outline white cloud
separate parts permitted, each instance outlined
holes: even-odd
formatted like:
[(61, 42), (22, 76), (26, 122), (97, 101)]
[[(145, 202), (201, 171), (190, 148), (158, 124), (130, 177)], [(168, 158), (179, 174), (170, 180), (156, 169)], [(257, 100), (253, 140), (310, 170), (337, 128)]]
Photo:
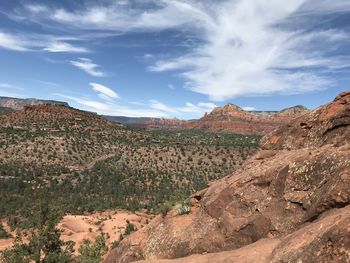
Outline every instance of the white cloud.
[(102, 99), (106, 99), (108, 100), (112, 99), (116, 99), (120, 98), (118, 94), (116, 92), (109, 88), (100, 84), (96, 83), (89, 83), (93, 90), (99, 93), (99, 95)]
[(40, 51), (57, 52), (76, 53), (80, 53), (89, 52), (86, 48), (75, 46), (71, 44), (61, 41), (59, 37), (54, 37), (46, 35), (36, 35), (18, 34), (14, 34), (0, 31), (0, 48), (16, 51), (23, 51), (21, 52), (30, 51)]
[(89, 51), (85, 48), (81, 47), (76, 47), (68, 43), (62, 42), (56, 42), (55, 43), (51, 43), (48, 47), (44, 48), (45, 51), (54, 52), (61, 52), (78, 53), (85, 53)]
[(94, 64), (90, 59), (86, 58), (78, 58), (78, 60), (72, 61), (70, 61), (71, 64), (76, 67), (80, 69), (93, 76), (98, 77), (103, 77), (107, 74), (97, 69), (100, 67), (98, 64)]
[(13, 35), (2, 32), (0, 32), (0, 47), (16, 51), (27, 51), (28, 49), (21, 38)]
[(151, 100), (150, 103), (150, 107), (153, 109), (159, 110), (167, 113), (171, 113), (175, 114), (178, 113), (178, 110), (174, 108), (168, 106), (163, 103), (160, 102), (155, 100)]

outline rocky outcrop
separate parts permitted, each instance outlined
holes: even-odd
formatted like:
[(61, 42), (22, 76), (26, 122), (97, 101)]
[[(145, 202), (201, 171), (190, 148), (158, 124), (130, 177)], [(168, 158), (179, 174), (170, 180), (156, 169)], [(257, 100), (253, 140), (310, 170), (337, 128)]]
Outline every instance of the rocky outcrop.
[(60, 105), (69, 106), (68, 103), (64, 102), (49, 100), (28, 99), (23, 99), (7, 97), (0, 97), (0, 107), (11, 108), (9, 109), (16, 110), (20, 110), (27, 106), (41, 105), (43, 104)]
[(287, 262), (294, 263), (305, 262), (310, 263), (314, 262), (327, 263), (332, 262), (345, 263), (350, 261), (349, 251), (350, 245), (350, 230), (349, 226), (350, 218), (350, 206), (340, 209), (335, 209), (330, 213), (324, 216), (320, 219), (304, 226), (297, 231), (282, 238), (273, 238), (263, 239), (254, 243), (235, 250), (215, 253), (203, 254), (197, 254), (182, 258), (170, 260), (163, 259), (155, 260), (138, 261), (138, 262), (151, 263), (223, 263), (231, 262), (248, 263), (276, 263)]
[(287, 149), (298, 149), (308, 147), (319, 147), (326, 144), (335, 143), (343, 144), (350, 141), (350, 92), (344, 92), (336, 97), (334, 101), (312, 112), (306, 116), (298, 118), (292, 121), (286, 126), (270, 134), (263, 139), (262, 144), (262, 149), (274, 149), (278, 150)]
[(214, 131), (220, 131), (244, 134), (253, 134), (264, 135), (278, 128), (282, 125), (288, 122), (294, 118), (298, 117), (308, 112), (308, 109), (300, 105), (277, 112), (269, 111), (246, 111), (239, 107), (233, 104), (228, 104), (223, 107), (216, 107), (210, 114), (206, 114), (202, 119), (190, 121), (185, 124), (185, 127), (189, 129), (206, 129)]
[(172, 259), (186, 257), (173, 262), (254, 262), (258, 256), (260, 262), (349, 262), (350, 250), (350, 142), (349, 129), (350, 91), (340, 95), (331, 103), (298, 118), (262, 139), (261, 150), (232, 175), (215, 182), (208, 188), (192, 196), (193, 205), (190, 214), (181, 216), (171, 213), (164, 218), (159, 216), (146, 227), (123, 240), (119, 247), (110, 253), (106, 262), (128, 262), (139, 260)]

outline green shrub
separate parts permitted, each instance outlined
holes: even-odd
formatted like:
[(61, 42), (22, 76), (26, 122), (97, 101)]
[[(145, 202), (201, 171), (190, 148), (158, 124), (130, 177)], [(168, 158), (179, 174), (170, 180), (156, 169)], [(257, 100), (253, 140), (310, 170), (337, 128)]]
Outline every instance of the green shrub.
[(77, 259), (77, 263), (97, 263), (101, 262), (102, 258), (102, 256), (106, 253), (108, 249), (105, 238), (103, 235), (99, 235), (96, 239), (94, 243), (89, 240), (84, 240), (78, 251), (79, 251), (80, 255)]
[(136, 231), (136, 229), (135, 225), (129, 222), (127, 222), (126, 228), (124, 234), (125, 236), (130, 234), (135, 231)]
[(177, 209), (177, 214), (180, 215), (189, 214), (191, 210), (190, 205), (184, 202), (185, 203), (182, 203), (181, 207)]
[(12, 237), (11, 236), (11, 234), (7, 233), (4, 229), (2, 224), (0, 222), (0, 239), (4, 239)]

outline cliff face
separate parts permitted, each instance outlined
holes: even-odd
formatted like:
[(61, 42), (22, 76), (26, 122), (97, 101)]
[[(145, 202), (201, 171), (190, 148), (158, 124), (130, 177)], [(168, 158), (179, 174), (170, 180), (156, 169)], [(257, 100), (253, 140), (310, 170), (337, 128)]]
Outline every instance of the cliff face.
[(150, 260), (150, 262), (169, 262), (161, 259), (178, 259), (170, 262), (243, 262), (248, 263), (263, 262), (350, 262), (350, 247), (350, 91), (339, 95), (333, 102), (301, 116), (274, 132), (264, 137), (260, 151), (243, 165), (241, 169), (229, 176), (213, 183), (210, 187), (192, 196), (191, 212), (187, 215), (177, 215), (173, 212), (164, 217), (158, 216), (147, 226), (123, 240), (119, 246), (109, 254), (105, 262), (131, 262), (137, 260)]
[(278, 128), (282, 125), (288, 122), (294, 118), (298, 117), (308, 112), (306, 108), (302, 106), (297, 106), (283, 110), (279, 112), (267, 111), (252, 111), (248, 112), (237, 106), (232, 104), (228, 104), (223, 107), (216, 107), (211, 113), (207, 114), (202, 118), (198, 120), (190, 121), (185, 124), (185, 127), (189, 129), (208, 129), (214, 131), (220, 131), (244, 134), (253, 134), (264, 135)]
[(31, 106), (38, 105), (47, 104), (58, 105), (69, 106), (68, 103), (64, 102), (49, 100), (26, 99), (13, 98), (7, 97), (6, 97), (0, 97), (0, 107), (9, 108), (13, 110), (20, 110), (27, 106)]

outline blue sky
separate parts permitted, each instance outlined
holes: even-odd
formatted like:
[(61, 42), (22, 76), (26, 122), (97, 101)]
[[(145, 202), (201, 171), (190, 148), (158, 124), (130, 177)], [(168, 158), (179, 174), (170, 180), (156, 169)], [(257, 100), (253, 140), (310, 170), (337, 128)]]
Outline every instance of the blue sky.
[(346, 0), (233, 0), (150, 0), (50, 1), (2, 0), (0, 7), (0, 96), (31, 97), (66, 101), (75, 107), (109, 115), (197, 118), (213, 108), (231, 102), (248, 109), (265, 110), (277, 110), (299, 104), (314, 108), (331, 100), (339, 93), (348, 89), (350, 82), (349, 74), (350, 64), (350, 1)]

